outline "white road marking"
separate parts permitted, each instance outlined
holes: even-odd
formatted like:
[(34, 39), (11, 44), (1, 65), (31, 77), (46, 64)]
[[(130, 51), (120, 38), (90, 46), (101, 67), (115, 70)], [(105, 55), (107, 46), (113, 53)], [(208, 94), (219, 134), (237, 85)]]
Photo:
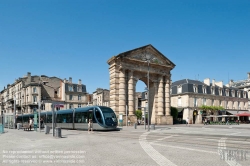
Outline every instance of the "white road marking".
[(195, 151), (207, 153), (217, 154), (217, 152), (203, 150), (195, 149), (191, 148), (181, 147), (176, 146), (166, 145), (155, 143), (150, 143), (153, 145), (163, 146), (173, 148), (177, 149), (175, 148), (179, 149), (183, 149), (186, 150)]
[(144, 150), (158, 165), (163, 166), (176, 166), (176, 165), (161, 154), (153, 148), (150, 144), (150, 143), (147, 142), (146, 138), (149, 133), (149, 132), (142, 134), (139, 138), (139, 142), (141, 146)]
[[(227, 162), (228, 165), (233, 166), (241, 166), (241, 164), (236, 161), (237, 160), (233, 158), (233, 156), (230, 156), (232, 154), (229, 154), (227, 150), (226, 149), (226, 139), (228, 138), (221, 138), (218, 143), (218, 153), (223, 160)], [(233, 133), (229, 134), (226, 135), (234, 135), (234, 133)], [(230, 159), (229, 156), (232, 157)], [(235, 134), (239, 134), (237, 133), (235, 133)]]

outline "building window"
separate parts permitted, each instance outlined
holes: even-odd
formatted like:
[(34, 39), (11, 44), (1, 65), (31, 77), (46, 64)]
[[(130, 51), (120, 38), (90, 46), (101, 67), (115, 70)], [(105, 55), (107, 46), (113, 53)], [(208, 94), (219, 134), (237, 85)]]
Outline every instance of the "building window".
[(71, 95), (69, 95), (69, 100), (73, 100), (73, 96)]
[(225, 101), (225, 108), (228, 109), (228, 101)]
[(215, 94), (215, 90), (212, 86), (211, 89), (211, 94), (215, 95), (213, 94)]
[(203, 105), (206, 105), (206, 98), (203, 98)]
[(77, 86), (77, 92), (82, 92), (82, 87), (81, 86)]
[(229, 96), (229, 91), (230, 90), (226, 89), (226, 96)]
[(222, 106), (222, 103), (220, 99), (219, 102), (219, 106)]
[(68, 85), (68, 90), (72, 92), (73, 92), (73, 86), (71, 84), (69, 87)]
[(239, 90), (238, 93), (238, 98), (241, 98), (241, 94)]
[(197, 93), (198, 92), (197, 88), (198, 90), (197, 86), (194, 85), (193, 87), (194, 93)]
[(180, 86), (182, 85), (178, 86), (178, 92), (176, 93), (182, 93), (182, 86)]
[(78, 99), (80, 102), (81, 98), (81, 95), (78, 95)]
[(194, 107), (197, 107), (197, 98), (194, 98)]
[(34, 103), (37, 102), (37, 96), (33, 96), (33, 101)]
[(72, 109), (73, 108), (73, 104), (70, 104), (69, 107), (69, 109)]
[(78, 104), (78, 108), (81, 108), (81, 104)]
[(219, 89), (219, 95), (222, 96), (222, 89)]
[(182, 106), (181, 97), (179, 97), (178, 100), (178, 106)]
[(234, 96), (235, 98), (235, 93), (233, 89), (231, 92), (233, 98)]
[(206, 87), (204, 85), (203, 89), (203, 93), (206, 94), (207, 92), (206, 91)]
[(244, 96), (242, 97), (246, 98), (246, 92), (243, 93)]
[(212, 106), (214, 106), (214, 99), (212, 99)]
[(33, 87), (33, 93), (37, 93), (36, 87)]

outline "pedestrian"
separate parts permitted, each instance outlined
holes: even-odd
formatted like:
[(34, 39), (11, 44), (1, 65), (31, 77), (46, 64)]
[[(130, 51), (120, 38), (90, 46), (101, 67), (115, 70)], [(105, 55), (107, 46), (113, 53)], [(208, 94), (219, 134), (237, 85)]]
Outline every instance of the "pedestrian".
[(188, 125), (189, 127), (189, 118), (187, 116), (186, 123), (186, 127)]
[(32, 127), (33, 121), (30, 117), (29, 119), (29, 126), (30, 132)]
[(41, 118), (40, 121), (40, 128), (44, 127), (43, 126), (43, 118)]
[(93, 133), (93, 123), (92, 119), (89, 119), (88, 128), (88, 134), (91, 130)]
[(226, 124), (227, 125), (229, 125), (229, 119), (228, 117)]
[(207, 125), (207, 118), (205, 118), (204, 123), (204, 125)]
[(128, 119), (128, 126), (130, 126), (130, 119)]

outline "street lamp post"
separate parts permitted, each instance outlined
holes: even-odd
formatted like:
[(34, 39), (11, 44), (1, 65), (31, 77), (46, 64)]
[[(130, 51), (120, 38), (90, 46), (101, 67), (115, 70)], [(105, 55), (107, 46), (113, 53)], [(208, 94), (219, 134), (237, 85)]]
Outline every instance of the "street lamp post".
[(14, 118), (13, 119), (14, 121), (13, 126), (14, 124), (13, 128), (16, 129), (16, 97), (14, 97), (14, 110), (13, 115), (14, 113)]
[(145, 57), (148, 64), (147, 78), (148, 76), (147, 81), (148, 95), (148, 131), (150, 131), (149, 125), (150, 121), (150, 103), (149, 105), (150, 102), (149, 97), (150, 99), (149, 90), (150, 92), (149, 88), (150, 90), (149, 81), (149, 66), (151, 58), (151, 56), (149, 53), (148, 55), (146, 51), (145, 55), (146, 53)]

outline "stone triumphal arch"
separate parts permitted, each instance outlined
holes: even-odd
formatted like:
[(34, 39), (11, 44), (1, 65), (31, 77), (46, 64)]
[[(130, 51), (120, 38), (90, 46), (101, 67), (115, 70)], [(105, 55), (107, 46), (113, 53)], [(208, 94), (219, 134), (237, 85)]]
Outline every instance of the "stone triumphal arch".
[[(127, 108), (128, 116), (132, 122), (136, 120), (135, 111), (136, 84), (138, 80), (143, 81), (149, 88), (149, 106), (150, 120), (152, 124), (173, 124), (173, 119), (170, 113), (170, 86), (171, 76), (170, 72), (176, 65), (173, 63), (155, 48), (151, 45), (147, 45), (142, 47), (122, 53), (116, 56), (114, 56), (108, 60), (110, 77), (110, 107), (115, 111), (117, 115), (120, 114), (126, 115), (126, 106)], [(149, 70), (149, 86), (148, 83), (148, 79), (147, 74)], [(146, 58), (151, 57), (148, 64)], [(125, 123), (125, 116), (123, 116), (124, 120)]]

